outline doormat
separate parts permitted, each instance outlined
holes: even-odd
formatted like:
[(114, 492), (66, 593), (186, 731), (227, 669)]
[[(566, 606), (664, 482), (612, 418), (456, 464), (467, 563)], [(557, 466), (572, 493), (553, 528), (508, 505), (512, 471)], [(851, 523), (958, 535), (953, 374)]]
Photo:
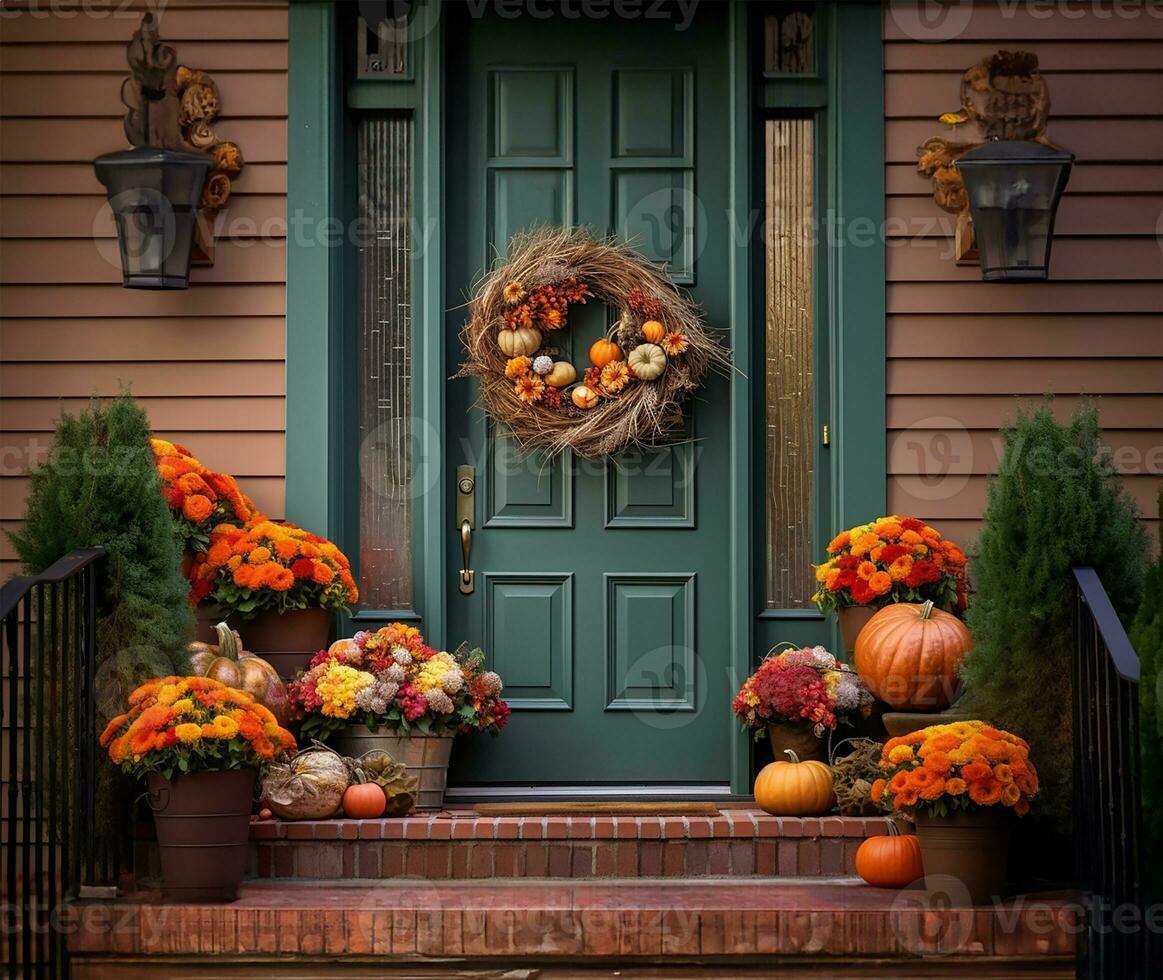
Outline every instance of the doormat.
[(606, 815), (629, 816), (719, 816), (719, 809), (715, 804), (703, 802), (640, 802), (563, 801), (559, 802), (539, 802), (480, 803), (474, 805), (474, 811), (481, 816), (501, 816), (580, 815), (585, 816)]

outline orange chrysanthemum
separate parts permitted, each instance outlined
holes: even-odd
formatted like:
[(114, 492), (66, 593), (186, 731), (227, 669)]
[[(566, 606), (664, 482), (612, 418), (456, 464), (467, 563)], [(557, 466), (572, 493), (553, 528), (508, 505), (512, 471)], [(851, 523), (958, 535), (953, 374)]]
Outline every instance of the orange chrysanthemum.
[(505, 371), (506, 376), (510, 379), (517, 379), (525, 375), (529, 372), (532, 362), (530, 358), (522, 355), (511, 359), (507, 361)]
[(689, 347), (689, 343), (686, 335), (681, 332), (674, 331), (665, 335), (662, 340), (660, 345), (665, 353), (669, 357), (674, 357), (685, 353)]
[(514, 387), (514, 391), (523, 402), (530, 403), (536, 403), (542, 399), (545, 389), (544, 382), (537, 375), (526, 375), (518, 379)]
[(503, 288), (502, 295), (505, 303), (509, 305), (514, 305), (522, 300), (526, 294), (525, 288), (521, 282), (514, 280), (507, 283)]
[(623, 361), (614, 361), (602, 367), (600, 379), (602, 387), (611, 393), (616, 393), (622, 390), (630, 380), (630, 373), (628, 365)]

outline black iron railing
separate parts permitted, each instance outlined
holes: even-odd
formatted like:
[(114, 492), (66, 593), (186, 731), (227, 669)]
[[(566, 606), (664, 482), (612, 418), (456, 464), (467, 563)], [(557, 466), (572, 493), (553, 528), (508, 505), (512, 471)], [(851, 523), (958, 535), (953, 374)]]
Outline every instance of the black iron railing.
[(1141, 813), (1138, 707), (1139, 660), (1096, 571), (1088, 566), (1073, 569), (1076, 589), (1073, 696), (1075, 851), (1077, 876), (1086, 907), (1086, 930), (1080, 937), (1077, 977), (1083, 978), (1137, 980), (1158, 975), (1159, 961), (1151, 965), (1153, 937), (1147, 923), (1140, 859)]
[(81, 886), (115, 881), (117, 857), (99, 853), (95, 844), (95, 785), (97, 741), (94, 692), (97, 600), (105, 549), (95, 548), (73, 551), (39, 575), (14, 578), (0, 588), (0, 677), (0, 721), (3, 812), (0, 827), (4, 884), (4, 977), (66, 977), (65, 929), (61, 927), (64, 904), (77, 895)]

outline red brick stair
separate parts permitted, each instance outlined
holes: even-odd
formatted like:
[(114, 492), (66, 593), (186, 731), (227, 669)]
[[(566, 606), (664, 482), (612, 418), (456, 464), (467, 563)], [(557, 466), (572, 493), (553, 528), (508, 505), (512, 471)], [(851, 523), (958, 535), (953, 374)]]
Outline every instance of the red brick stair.
[(614, 881), (321, 883), (249, 882), (239, 901), (228, 905), (168, 905), (149, 892), (122, 901), (76, 903), (69, 921), (74, 978), (241, 975), (240, 968), (261, 966), (263, 976), (341, 976), (332, 965), (342, 958), (342, 972), (376, 963), (377, 976), (393, 976), (392, 965), (437, 966), (439, 975), (476, 976), (508, 964), (527, 968), (566, 962), (583, 966), (665, 964), (669, 967), (732, 963), (731, 976), (757, 964), (769, 971), (811, 966), (825, 975), (940, 976), (1072, 976), (1077, 912), (1061, 897), (1019, 898), (992, 908), (950, 908), (927, 900), (923, 892), (877, 890), (852, 881), (763, 882), (754, 880)]
[(854, 874), (854, 853), (865, 836), (887, 832), (885, 818), (776, 818), (750, 806), (723, 807), (718, 817), (570, 816), (481, 817), (468, 808), (394, 819), (303, 822), (264, 821), (253, 824), (251, 877), (258, 879), (460, 879), (567, 878), (840, 876)]

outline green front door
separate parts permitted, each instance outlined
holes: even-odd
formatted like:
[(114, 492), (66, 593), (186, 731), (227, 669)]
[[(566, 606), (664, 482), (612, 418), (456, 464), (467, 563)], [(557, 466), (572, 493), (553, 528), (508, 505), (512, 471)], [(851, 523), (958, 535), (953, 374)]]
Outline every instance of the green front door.
[[(730, 617), (729, 384), (716, 377), (690, 408), (690, 441), (674, 448), (602, 461), (520, 455), (475, 406), (475, 383), (465, 380), (448, 382), (445, 473), (452, 478), (462, 464), (475, 467), (474, 591), (466, 596), (457, 588), (462, 546), (454, 531), (454, 489), (447, 487), (448, 639), (480, 643), (503, 678), (514, 717), (500, 740), (473, 738), (458, 748), (453, 784), (675, 784), (727, 786), (734, 729), (729, 705), (737, 678), (731, 674)], [(456, 16), (446, 7), (445, 248), (447, 375), (457, 370), (466, 294), (513, 233), (538, 221), (582, 226), (636, 238), (640, 251), (661, 262), (702, 307), (711, 326), (726, 326), (729, 307), (729, 35), (726, 3), (699, 4), (691, 24), (677, 16), (655, 19)], [(588, 347), (618, 314), (593, 303), (572, 313), (568, 355), (583, 371)]]

